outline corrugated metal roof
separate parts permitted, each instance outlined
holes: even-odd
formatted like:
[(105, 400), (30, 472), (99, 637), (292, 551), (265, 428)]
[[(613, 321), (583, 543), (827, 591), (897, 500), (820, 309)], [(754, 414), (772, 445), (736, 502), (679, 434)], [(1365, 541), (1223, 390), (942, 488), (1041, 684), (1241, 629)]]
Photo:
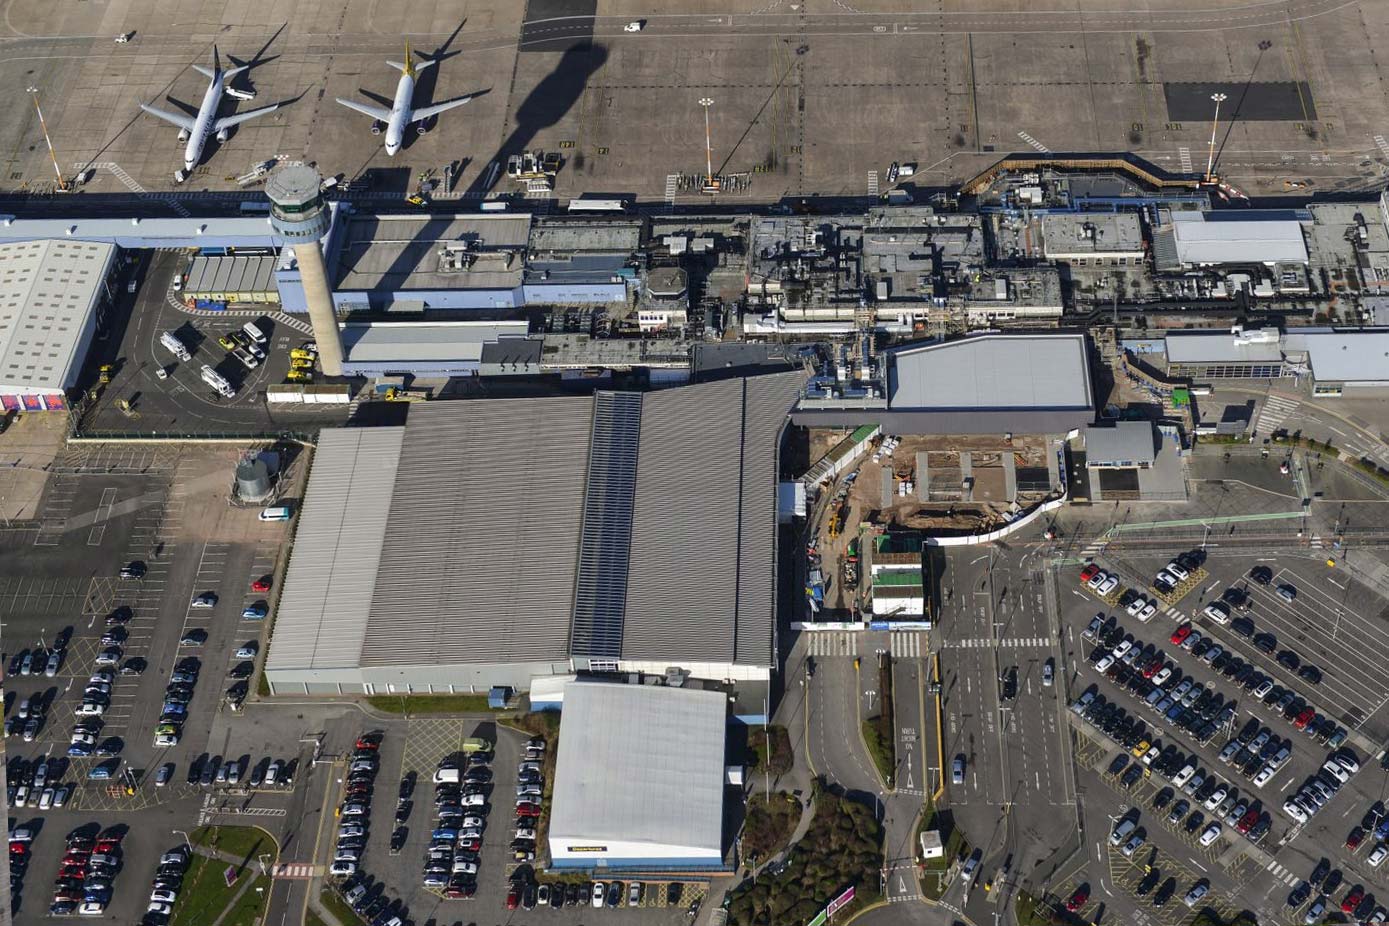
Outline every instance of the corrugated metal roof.
[(1200, 221), (1186, 220), (1173, 222), (1174, 240), (1180, 262), (1188, 264), (1255, 263), (1288, 262), (1305, 263), (1309, 257), (1300, 222), (1287, 220), (1241, 221)]
[(266, 664), (267, 669), (348, 668), (358, 665), (379, 564), (405, 428), (396, 427), (329, 429), (321, 431), (313, 467), (297, 520), (295, 537)]
[(86, 346), (99, 298), (114, 258), (114, 246), (102, 243), (60, 240), (0, 244), (0, 384), (19, 390), (60, 392), (74, 383), (85, 356), (78, 350)]
[(558, 397), (416, 404), (410, 411), (362, 657), (362, 665), (512, 662), (567, 658), (593, 403), (591, 398)]
[(621, 654), (641, 418), (642, 394), (601, 392), (595, 396), (594, 424), (589, 453), (588, 477), (571, 635), (571, 653), (582, 656), (618, 658)]
[(647, 394), (644, 403), (622, 657), (629, 659), (671, 659), (769, 664), (771, 657), (774, 597), (777, 436), (806, 378), (800, 371), (742, 380), (729, 380)]
[(1095, 426), (1084, 429), (1087, 465), (1102, 465), (1120, 463), (1153, 463), (1157, 453), (1157, 441), (1151, 421), (1120, 421), (1111, 426)]
[(529, 323), (523, 319), (515, 321), (475, 322), (379, 322), (343, 325), (342, 338), (347, 360), (351, 362), (397, 362), (404, 364), (415, 361), (480, 360), (484, 346), (506, 336), (526, 335)]
[(723, 789), (727, 707), (722, 692), (662, 687), (575, 682), (566, 686), (549, 833), (552, 840), (575, 840), (592, 846), (614, 841), (693, 850), (718, 855), (722, 849)]
[(1083, 409), (1093, 407), (1085, 339), (1082, 334), (1030, 335), (1006, 335), (990, 334), (922, 346), (907, 346), (890, 352), (889, 406), (893, 411), (928, 410)]

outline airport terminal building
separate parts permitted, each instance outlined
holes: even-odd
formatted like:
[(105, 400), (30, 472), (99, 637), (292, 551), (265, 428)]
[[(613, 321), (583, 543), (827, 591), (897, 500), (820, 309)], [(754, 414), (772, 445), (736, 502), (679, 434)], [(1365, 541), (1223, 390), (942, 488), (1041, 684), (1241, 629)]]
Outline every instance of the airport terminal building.
[(300, 514), (266, 664), (266, 678), (275, 693), (473, 692), (500, 686), (526, 691), (532, 679), (581, 671), (664, 674), (675, 666), (700, 679), (763, 681), (771, 676), (775, 651), (777, 481), (781, 435), (805, 374), (795, 372), (642, 393), (602, 392), (590, 396), (438, 402), (412, 406), (404, 427), (325, 429), (321, 434)]

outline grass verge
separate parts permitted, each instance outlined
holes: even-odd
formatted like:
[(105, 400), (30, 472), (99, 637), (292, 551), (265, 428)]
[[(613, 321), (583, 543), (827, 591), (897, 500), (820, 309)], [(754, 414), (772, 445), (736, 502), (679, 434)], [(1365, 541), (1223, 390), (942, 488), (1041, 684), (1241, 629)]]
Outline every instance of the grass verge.
[(1042, 911), (1047, 909), (1040, 900), (1025, 891), (1019, 890), (1016, 896), (1015, 908), (1016, 918), (1019, 926), (1050, 926), (1052, 920), (1048, 914)]
[[(252, 869), (242, 869), (237, 879), (228, 887), (223, 876), (228, 863), (194, 854), (184, 878), (183, 886), (170, 921), (170, 926), (204, 926), (222, 917), (223, 926), (251, 926), (261, 917), (268, 893), (270, 879), (258, 875), (248, 884)], [(258, 886), (265, 889), (266, 894), (255, 891)], [(247, 889), (238, 897), (238, 892), (243, 886)]]
[(877, 717), (862, 721), (862, 732), (864, 741), (869, 753), (873, 760), (882, 779), (890, 785), (894, 768), (894, 757), (892, 753), (892, 741), (890, 737), (885, 739), (880, 730)]
[(760, 773), (764, 770), (774, 776), (779, 776), (789, 771), (792, 767), (793, 757), (788, 731), (782, 725), (753, 729), (748, 736), (748, 748), (751, 756), (749, 764), (750, 768)]
[(335, 889), (325, 887), (320, 893), (320, 904), (344, 926), (359, 926), (364, 922), (351, 908)]
[(244, 861), (254, 861), (256, 856), (267, 853), (274, 857), (278, 857), (278, 850), (272, 838), (265, 831), (255, 827), (225, 826), (203, 826), (197, 828), (190, 834), (191, 840), (194, 844), (225, 853)]
[(309, 910), (305, 920), (305, 926), (327, 926), (324, 920), (311, 910)]
[(488, 706), (487, 695), (469, 694), (433, 695), (384, 695), (368, 696), (367, 701), (370, 706), (385, 713), (415, 716), (434, 714), (480, 713), (492, 713), (495, 709)]

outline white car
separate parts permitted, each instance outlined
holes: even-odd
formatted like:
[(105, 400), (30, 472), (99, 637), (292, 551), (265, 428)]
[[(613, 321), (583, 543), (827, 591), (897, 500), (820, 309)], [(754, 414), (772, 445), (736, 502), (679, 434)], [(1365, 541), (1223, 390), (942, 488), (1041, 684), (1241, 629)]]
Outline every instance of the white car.
[(624, 32), (629, 33), (636, 33), (641, 31), (644, 27), (644, 21), (639, 20), (629, 22), (624, 25)]
[(154, 736), (153, 745), (158, 748), (170, 747), (178, 745), (179, 741), (179, 736), (175, 733), (161, 733)]
[(486, 805), (486, 795), (482, 794), (467, 794), (462, 797), (461, 802), (461, 806), (468, 807), (480, 807)]
[(1322, 766), (1323, 770), (1343, 784), (1347, 783), (1350, 779), (1350, 774), (1336, 761), (1329, 759)]
[(1137, 596), (1126, 608), (1126, 613), (1131, 616), (1137, 617), (1147, 602), (1145, 598), (1141, 596)]
[(1217, 823), (1211, 823), (1202, 834), (1199, 841), (1202, 846), (1209, 846), (1218, 839), (1222, 831), (1221, 826)]
[(75, 709), (74, 713), (82, 716), (100, 716), (104, 714), (105, 710), (105, 706), (99, 702), (93, 701), (85, 701)]
[(1157, 612), (1157, 604), (1153, 602), (1149, 601), (1145, 605), (1137, 618), (1142, 622), (1148, 622)]
[(1115, 657), (1111, 654), (1106, 654), (1096, 663), (1095, 668), (1097, 672), (1102, 673), (1106, 672), (1116, 661)]
[(1108, 574), (1102, 571), (1099, 571), (1087, 581), (1086, 586), (1093, 590), (1097, 590), (1099, 586), (1109, 578)]
[(515, 832), (515, 839), (525, 839), (534, 840), (536, 837), (536, 830), (531, 828), (518, 828)]
[(173, 904), (177, 899), (177, 892), (167, 889), (154, 889), (150, 896), (150, 903)]
[(105, 903), (97, 901), (86, 901), (78, 909), (79, 914), (85, 916), (99, 916), (104, 914), (106, 907)]
[(51, 809), (55, 793), (55, 789), (51, 787), (46, 787), (42, 792), (39, 799), (38, 808), (42, 810)]
[(1356, 774), (1360, 769), (1359, 763), (1348, 753), (1336, 753), (1332, 759), (1344, 769), (1348, 773), (1352, 775)]
[(1112, 655), (1117, 659), (1121, 659), (1133, 648), (1133, 642), (1128, 639), (1123, 639), (1113, 648)]
[(1142, 764), (1147, 767), (1151, 767), (1153, 763), (1161, 754), (1161, 748), (1156, 745), (1150, 747), (1141, 759)]
[(329, 868), (329, 874), (335, 877), (344, 878), (349, 877), (355, 873), (357, 869), (357, 864), (352, 861), (343, 860), (333, 861)]
[(95, 745), (96, 738), (93, 734), (84, 732), (74, 732), (71, 737), (71, 745)]
[(452, 863), (451, 873), (455, 875), (461, 874), (472, 875), (476, 875), (478, 871), (478, 865), (465, 859), (457, 859)]
[(1207, 811), (1213, 811), (1228, 795), (1228, 791), (1223, 785), (1219, 785), (1207, 799), (1203, 805)]
[(1177, 562), (1173, 561), (1166, 566), (1166, 571), (1179, 581), (1189, 578), (1189, 572)]
[(1168, 664), (1159, 670), (1153, 677), (1151, 681), (1156, 686), (1160, 686), (1172, 676), (1174, 670), (1172, 665)]
[(1095, 589), (1096, 594), (1101, 597), (1105, 597), (1112, 593), (1118, 586), (1118, 581), (1117, 577), (1109, 576)]
[(1229, 614), (1227, 609), (1219, 602), (1212, 602), (1203, 609), (1202, 614), (1211, 620), (1222, 625), (1229, 623)]
[(254, 641), (249, 641), (238, 649), (235, 653), (235, 657), (239, 659), (252, 659), (256, 657), (258, 650), (258, 644)]
[(214, 593), (206, 592), (192, 599), (190, 603), (191, 608), (205, 609), (215, 607), (218, 599)]
[(1276, 772), (1276, 768), (1271, 763), (1266, 763), (1254, 777), (1253, 782), (1254, 786), (1260, 787), (1267, 783), (1273, 776)]
[(338, 827), (338, 837), (364, 836), (366, 832), (365, 826), (361, 823), (349, 822), (345, 822)]
[(1389, 846), (1382, 842), (1377, 843), (1367, 858), (1367, 862), (1371, 868), (1377, 868), (1389, 854)]
[(1189, 782), (1196, 773), (1196, 768), (1190, 764), (1186, 764), (1172, 779), (1172, 785), (1177, 788), (1181, 788)]
[(1308, 819), (1307, 813), (1290, 797), (1282, 806), (1284, 813), (1299, 823), (1306, 823)]

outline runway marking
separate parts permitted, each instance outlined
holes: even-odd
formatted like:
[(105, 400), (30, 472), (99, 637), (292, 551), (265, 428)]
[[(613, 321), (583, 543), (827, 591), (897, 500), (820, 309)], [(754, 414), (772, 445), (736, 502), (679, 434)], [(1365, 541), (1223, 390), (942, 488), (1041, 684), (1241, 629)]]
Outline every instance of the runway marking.
[(1183, 173), (1193, 173), (1193, 168), (1191, 157), (1191, 150), (1187, 147), (1179, 147), (1178, 151)]
[(1389, 143), (1383, 135), (1378, 134), (1373, 136), (1376, 145), (1385, 156), (1389, 158)]
[(1050, 149), (1025, 132), (1019, 131), (1018, 136), (1041, 153), (1047, 154), (1051, 153)]
[(879, 194), (879, 182), (878, 171), (868, 171), (867, 178), (868, 195), (871, 197), (877, 197)]

